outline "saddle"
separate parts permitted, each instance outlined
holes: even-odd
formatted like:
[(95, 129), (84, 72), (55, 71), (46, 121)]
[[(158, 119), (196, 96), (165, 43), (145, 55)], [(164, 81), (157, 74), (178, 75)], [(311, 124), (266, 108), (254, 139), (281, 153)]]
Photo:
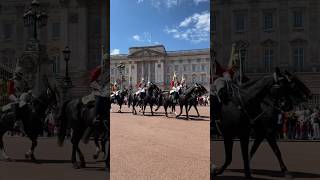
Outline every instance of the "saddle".
[(92, 93), (88, 95), (81, 98), (81, 103), (86, 106), (90, 106), (94, 105), (95, 101), (95, 95)]

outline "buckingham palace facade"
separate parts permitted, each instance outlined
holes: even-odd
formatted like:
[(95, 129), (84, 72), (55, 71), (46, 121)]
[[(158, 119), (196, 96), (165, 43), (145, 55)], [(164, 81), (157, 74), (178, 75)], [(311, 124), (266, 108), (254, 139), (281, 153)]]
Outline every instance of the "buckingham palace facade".
[[(210, 59), (209, 49), (201, 49), (178, 51), (167, 51), (163, 45), (154, 45), (156, 46), (134, 47), (129, 48), (129, 53), (127, 54), (112, 55), (111, 57), (110, 70), (110, 77), (111, 83), (115, 82), (119, 83), (123, 82), (123, 86), (126, 87), (130, 84), (136, 86), (141, 80), (143, 78), (148, 81), (155, 83), (163, 89), (168, 89), (170, 81), (172, 78), (175, 71), (179, 82), (183, 75), (188, 85), (195, 83), (201, 83), (209, 90), (210, 63)], [(125, 65), (123, 72), (123, 80), (121, 80), (120, 69), (117, 67), (121, 64)]]
[(320, 1), (316, 0), (221, 0), (213, 0), (211, 32), (212, 31), (213, 40), (212, 44), (217, 54), (217, 60), (225, 65), (228, 63), (232, 43), (236, 43), (239, 48), (239, 51), (244, 62), (244, 72), (250, 76), (261, 76), (274, 71), (275, 67), (279, 67), (296, 73), (307, 85), (312, 90), (314, 97), (310, 103), (314, 105), (320, 103), (319, 95), (320, 93), (320, 16)]

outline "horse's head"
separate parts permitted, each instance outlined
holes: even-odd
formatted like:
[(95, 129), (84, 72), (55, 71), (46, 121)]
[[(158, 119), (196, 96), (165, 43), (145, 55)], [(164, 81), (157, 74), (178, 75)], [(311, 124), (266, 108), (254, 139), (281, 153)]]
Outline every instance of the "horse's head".
[(47, 104), (48, 108), (52, 110), (52, 111), (56, 111), (57, 110), (59, 106), (59, 102), (60, 96), (59, 92), (56, 86), (53, 88), (50, 86), (48, 86), (46, 90), (39, 98), (39, 100)]
[(293, 105), (297, 105), (303, 102), (312, 97), (312, 93), (311, 92), (301, 80), (297, 77), (286, 71), (282, 74), (278, 68), (274, 74), (275, 83), (272, 87), (271, 90), (271, 94), (280, 101), (281, 106), (288, 110), (292, 109)]
[(284, 72), (285, 76), (288, 82), (288, 95), (291, 99), (294, 104), (296, 105), (303, 102), (306, 102), (307, 100), (312, 98), (312, 94), (309, 88), (296, 76), (292, 74), (287, 71)]

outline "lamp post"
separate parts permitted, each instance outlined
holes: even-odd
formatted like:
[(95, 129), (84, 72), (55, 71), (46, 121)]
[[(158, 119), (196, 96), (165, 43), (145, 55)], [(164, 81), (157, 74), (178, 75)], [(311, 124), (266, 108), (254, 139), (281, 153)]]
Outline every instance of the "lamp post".
[(121, 92), (123, 89), (123, 84), (122, 84), (124, 79), (123, 76), (123, 70), (125, 67), (125, 66), (121, 61), (120, 65), (117, 66), (117, 67), (119, 71), (121, 80), (120, 86)]
[(62, 51), (64, 55), (64, 59), (66, 63), (65, 74), (65, 78), (66, 80), (70, 79), (69, 76), (69, 63), (71, 51), (67, 45), (66, 48)]
[(38, 41), (38, 31), (37, 33), (38, 28), (44, 27), (48, 24), (47, 23), (48, 16), (45, 10), (39, 10), (40, 4), (37, 0), (33, 0), (29, 9), (25, 12), (23, 17), (24, 19), (24, 23), (25, 27), (29, 27), (33, 26), (33, 37), (35, 41)]
[(68, 93), (68, 89), (72, 87), (72, 82), (70, 77), (69, 76), (69, 63), (71, 51), (67, 45), (64, 50), (62, 52), (64, 56), (64, 59), (66, 64), (65, 71), (65, 75), (63, 79), (63, 86), (62, 84), (63, 94), (64, 96), (63, 101), (68, 99), (69, 98), (71, 97), (67, 95)]
[[(41, 63), (40, 58), (41, 60), (41, 55), (40, 51), (41, 51), (39, 42), (38, 37), (38, 29), (46, 26), (47, 24), (48, 16), (45, 10), (40, 10), (40, 4), (37, 0), (33, 0), (31, 3), (30, 7), (25, 12), (23, 16), (24, 22), (24, 26), (26, 27), (33, 28), (33, 37), (27, 45), (26, 47), (26, 51), (33, 53), (35, 53), (37, 57), (37, 67), (33, 67), (36, 69), (36, 76), (35, 83), (34, 87), (32, 87), (35, 91), (36, 93), (40, 93), (41, 89), (40, 75), (41, 73)], [(30, 73), (34, 73), (32, 72), (27, 72)]]

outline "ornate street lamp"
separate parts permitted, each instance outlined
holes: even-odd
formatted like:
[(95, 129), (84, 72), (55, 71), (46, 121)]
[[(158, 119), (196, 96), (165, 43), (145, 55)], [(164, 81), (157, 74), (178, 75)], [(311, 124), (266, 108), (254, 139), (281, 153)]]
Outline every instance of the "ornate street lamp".
[(120, 83), (121, 92), (123, 89), (123, 84), (122, 84), (124, 80), (123, 73), (123, 69), (124, 71), (125, 66), (121, 61), (120, 63), (117, 67), (119, 70), (121, 80)]
[(40, 4), (37, 0), (33, 0), (31, 4), (31, 7), (25, 12), (23, 17), (24, 19), (24, 23), (25, 27), (28, 27), (33, 26), (33, 38), (38, 41), (37, 37), (38, 31), (37, 33), (37, 28), (39, 27), (43, 27), (47, 25), (47, 22), (48, 16), (45, 10), (39, 11)]
[(67, 45), (66, 48), (62, 51), (64, 55), (64, 59), (66, 63), (65, 78), (67, 80), (71, 79), (69, 77), (69, 63), (71, 51)]

